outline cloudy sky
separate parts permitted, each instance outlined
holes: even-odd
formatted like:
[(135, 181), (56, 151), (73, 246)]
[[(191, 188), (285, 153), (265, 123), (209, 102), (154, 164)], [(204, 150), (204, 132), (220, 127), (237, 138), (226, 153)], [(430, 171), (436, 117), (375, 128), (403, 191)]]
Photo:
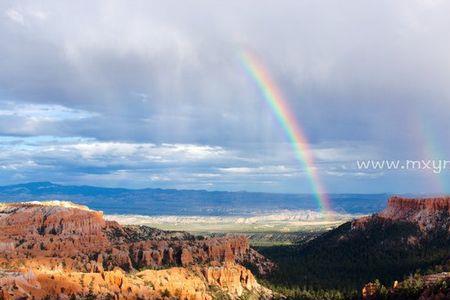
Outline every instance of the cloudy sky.
[(242, 67), (239, 56), (244, 50), (256, 53), (282, 91), (294, 114), (309, 140), (316, 162), (315, 167), (328, 192), (445, 192), (450, 170), (436, 174), (428, 170), (417, 171), (359, 170), (355, 162), (360, 159), (450, 159), (450, 42), (448, 38), (450, 2), (434, 0), (406, 1), (189, 1), (170, 1), (0, 1), (0, 183), (5, 184), (34, 181), (111, 186), (290, 192), (310, 192), (311, 188), (304, 167), (296, 160), (288, 139), (255, 84)]

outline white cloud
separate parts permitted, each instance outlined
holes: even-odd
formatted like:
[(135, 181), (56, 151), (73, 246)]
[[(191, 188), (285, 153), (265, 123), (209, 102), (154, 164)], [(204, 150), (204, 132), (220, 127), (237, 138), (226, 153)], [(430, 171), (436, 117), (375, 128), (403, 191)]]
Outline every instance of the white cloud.
[(73, 163), (82, 166), (91, 166), (104, 167), (118, 165), (133, 169), (143, 169), (156, 163), (163, 164), (168, 164), (183, 165), (198, 162), (219, 162), (224, 160), (231, 161), (237, 158), (233, 152), (217, 146), (200, 145), (190, 144), (164, 144), (117, 142), (98, 141), (90, 139), (76, 138), (62, 139), (55, 137), (49, 137), (11, 138), (5, 137), (0, 140), (0, 147), (3, 151), (0, 155), (0, 160), (21, 160), (34, 158), (42, 160), (50, 160), (59, 161), (63, 163)]
[(219, 168), (219, 171), (224, 173), (233, 174), (287, 174), (298, 171), (294, 169), (283, 165), (269, 165), (269, 166), (247, 167), (235, 167)]
[(171, 178), (164, 176), (154, 175), (152, 175), (148, 178), (152, 181), (159, 182), (166, 182), (171, 181)]
[(340, 177), (352, 177), (367, 178), (371, 178), (373, 179), (381, 177), (385, 174), (382, 172), (367, 172), (353, 171), (355, 172), (350, 171), (344, 172), (345, 171), (327, 170), (325, 173), (328, 175)]
[(30, 14), (35, 17), (35, 18), (40, 20), (43, 21), (47, 19), (48, 17), (48, 13), (44, 11), (40, 10), (32, 10), (34, 11), (30, 11)]
[[(233, 155), (222, 147), (204, 145), (184, 144), (164, 144), (158, 145), (150, 143), (103, 142), (96, 141), (92, 142), (71, 144), (67, 144), (54, 147), (51, 151), (69, 153), (78, 153), (84, 159), (95, 161), (102, 161), (107, 158), (111, 159), (115, 162), (128, 163), (141, 161), (144, 165), (150, 162), (155, 163), (183, 163), (199, 161), (229, 158)], [(49, 151), (47, 147), (44, 151)]]
[(38, 167), (38, 164), (32, 160), (27, 160), (29, 161), (20, 162), (16, 162), (1, 164), (0, 167), (1, 170), (8, 170), (12, 171), (24, 169), (30, 169), (36, 167)]
[(41, 9), (37, 9), (32, 7), (22, 7), (20, 8), (8, 8), (5, 12), (5, 14), (9, 20), (23, 26), (30, 21), (43, 21), (47, 20), (49, 13)]
[(0, 104), (0, 117), (3, 117), (7, 116), (12, 117), (18, 117), (26, 119), (30, 121), (53, 121), (72, 120), (76, 120), (88, 118), (96, 116), (97, 114), (81, 110), (69, 108), (61, 105), (32, 104), (24, 103), (17, 103), (9, 101), (2, 101)]
[(22, 14), (18, 11), (15, 9), (11, 8), (7, 10), (6, 10), (5, 14), (10, 20), (21, 25), (24, 25), (24, 18), (23, 14)]
[(317, 148), (313, 150), (314, 154), (318, 161), (331, 162), (337, 163), (338, 162), (344, 162), (355, 161), (359, 159), (377, 159), (379, 151), (372, 146), (366, 146), (359, 144), (355, 145), (351, 145), (343, 146), (336, 145), (333, 147), (329, 147)]

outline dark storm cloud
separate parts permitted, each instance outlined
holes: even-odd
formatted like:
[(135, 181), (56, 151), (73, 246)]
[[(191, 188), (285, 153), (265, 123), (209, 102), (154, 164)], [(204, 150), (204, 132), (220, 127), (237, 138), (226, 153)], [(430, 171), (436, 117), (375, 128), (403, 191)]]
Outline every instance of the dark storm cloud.
[[(211, 182), (212, 188), (231, 187), (216, 178), (230, 182), (260, 180), (261, 184), (247, 184), (252, 189), (273, 189), (267, 182), (276, 182), (275, 189), (295, 191), (298, 186), (285, 178), (305, 179), (286, 170), (284, 177), (267, 171), (272, 166), (283, 166), (288, 170), (301, 168), (294, 160), (283, 132), (255, 85), (243, 69), (239, 60), (239, 52), (248, 49), (258, 54), (279, 85), (310, 140), (319, 162), (318, 166), (330, 190), (352, 189), (376, 185), (378, 190), (397, 190), (394, 185), (370, 176), (342, 170), (342, 165), (349, 166), (358, 158), (406, 158), (431, 155), (426, 148), (432, 138), (434, 148), (446, 155), (450, 145), (447, 136), (449, 113), (450, 42), (445, 38), (450, 28), (450, 21), (446, 15), (450, 5), (444, 1), (285, 1), (234, 1), (222, 2), (200, 1), (83, 1), (75, 3), (20, 1), (4, 1), (0, 6), (0, 135), (32, 138), (43, 136), (55, 136), (54, 147), (60, 147), (61, 139), (75, 137), (106, 144), (110, 143), (187, 145), (220, 147), (227, 151), (238, 151), (240, 157), (258, 157), (256, 162), (229, 161), (229, 165), (217, 158), (192, 164), (186, 160), (174, 169), (171, 165), (159, 166), (155, 172), (141, 170), (132, 163), (111, 164), (111, 157), (103, 156), (88, 166), (66, 164), (78, 150), (73, 148), (54, 156), (38, 156), (28, 153), (25, 160), (37, 164), (20, 167), (14, 153), (10, 153), (13, 168), (5, 168), (4, 179), (14, 175), (29, 181), (49, 174), (46, 168), (62, 166), (58, 181), (90, 181), (105, 183), (115, 178), (100, 175), (115, 174), (116, 178), (136, 178), (143, 187), (153, 179), (156, 184), (173, 180), (175, 186), (181, 185), (189, 169), (200, 174), (214, 174), (191, 178), (189, 185), (203, 187)], [(144, 169), (150, 170), (155, 164), (151, 159)], [(253, 174), (264, 173), (264, 179), (253, 178)], [(68, 178), (71, 170), (82, 177)], [(407, 188), (406, 182), (399, 190)]]

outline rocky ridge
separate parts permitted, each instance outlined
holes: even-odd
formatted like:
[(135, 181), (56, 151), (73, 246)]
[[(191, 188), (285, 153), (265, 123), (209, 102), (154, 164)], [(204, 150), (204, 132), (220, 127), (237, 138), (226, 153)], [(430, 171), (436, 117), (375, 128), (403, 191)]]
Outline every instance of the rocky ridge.
[(181, 299), (212, 299), (214, 293), (222, 293), (233, 299), (247, 293), (254, 293), (263, 298), (271, 298), (271, 292), (257, 283), (252, 273), (240, 265), (240, 263), (252, 264), (263, 273), (274, 267), (272, 263), (249, 247), (248, 240), (244, 237), (198, 237), (182, 232), (167, 232), (143, 226), (124, 226), (112, 221), (105, 221), (102, 213), (68, 202), (53, 201), (41, 203), (31, 202), (0, 205), (0, 272), (1, 294), (4, 299), (14, 299), (20, 296), (40, 298), (48, 297), (86, 297), (91, 294), (99, 298), (148, 299), (166, 298), (170, 295)]
[(369, 222), (377, 218), (389, 221), (394, 221), (408, 222), (417, 225), (423, 233), (439, 230), (443, 230), (450, 233), (450, 197), (426, 198), (406, 198), (395, 196), (389, 199), (386, 209), (379, 213), (372, 216), (364, 217), (356, 220), (351, 224), (355, 228), (362, 227)]
[[(374, 223), (382, 223), (385, 227), (391, 224), (409, 224), (418, 229), (415, 231), (408, 231), (409, 235), (403, 237), (404, 244), (409, 246), (409, 250), (420, 248), (427, 249), (439, 253), (437, 250), (441, 249), (441, 258), (435, 261), (442, 263), (432, 267), (439, 270), (447, 269), (450, 265), (450, 197), (420, 198), (404, 198), (395, 196), (389, 199), (386, 209), (379, 213), (369, 217), (365, 217), (354, 221), (352, 224), (352, 230), (364, 230)], [(450, 295), (450, 272), (441, 272), (424, 275), (417, 274), (409, 277), (402, 281), (394, 281), (391, 287), (384, 286), (379, 282), (371, 282), (366, 284), (362, 290), (362, 297), (367, 300), (376, 299), (449, 299)], [(398, 243), (397, 248), (402, 245)]]

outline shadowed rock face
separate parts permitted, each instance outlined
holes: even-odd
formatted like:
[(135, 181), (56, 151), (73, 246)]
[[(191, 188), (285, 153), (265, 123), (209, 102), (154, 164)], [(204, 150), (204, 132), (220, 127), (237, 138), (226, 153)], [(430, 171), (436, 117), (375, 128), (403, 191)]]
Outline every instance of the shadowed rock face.
[[(87, 273), (96, 288), (94, 292), (99, 295), (116, 294), (126, 295), (127, 299), (134, 295), (159, 295), (160, 286), (166, 286), (169, 292), (171, 288), (179, 289), (173, 280), (181, 280), (177, 277), (186, 277), (187, 282), (200, 282), (204, 285), (203, 292), (194, 293), (194, 299), (208, 299), (210, 285), (216, 285), (232, 296), (239, 296), (246, 291), (254, 291), (269, 294), (267, 290), (257, 284), (252, 274), (237, 263), (253, 263), (264, 273), (274, 265), (249, 248), (248, 240), (244, 237), (207, 238), (194, 236), (183, 232), (167, 232), (143, 226), (122, 226), (115, 222), (105, 221), (101, 212), (90, 210), (86, 207), (67, 202), (55, 202), (34, 203), (0, 204), (0, 261), (4, 271), (0, 277), (3, 291), (20, 291), (33, 294), (38, 297), (54, 293), (59, 294), (84, 295), (89, 292), (81, 282), (81, 275), (85, 281)], [(145, 284), (137, 282), (136, 276), (132, 277), (126, 272), (148, 268), (166, 268), (175, 266), (184, 267), (190, 266), (189, 270), (181, 268), (168, 269), (164, 274), (168, 277), (167, 282), (160, 282), (163, 270), (141, 273), (150, 288), (142, 290)], [(49, 276), (55, 278), (60, 286), (54, 286), (50, 283)], [(158, 289), (153, 286), (152, 280), (158, 283)], [(191, 293), (187, 284), (184, 293)], [(74, 278), (80, 279), (74, 288)], [(170, 274), (179, 279), (170, 280)], [(21, 285), (20, 290), (14, 288)]]

